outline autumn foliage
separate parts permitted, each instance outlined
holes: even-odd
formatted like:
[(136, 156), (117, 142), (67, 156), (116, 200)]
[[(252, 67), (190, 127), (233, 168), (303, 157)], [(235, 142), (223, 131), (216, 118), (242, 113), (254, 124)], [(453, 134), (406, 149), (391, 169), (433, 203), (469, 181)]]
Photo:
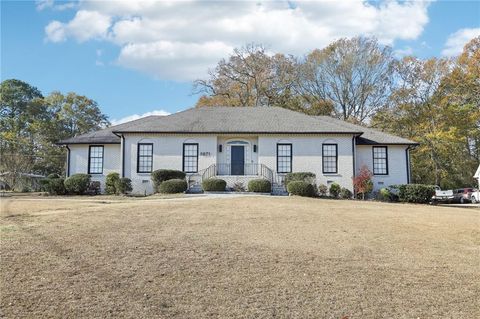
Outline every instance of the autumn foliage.
[(366, 165), (362, 166), (358, 175), (354, 177), (353, 178), (353, 182), (355, 193), (357, 195), (361, 194), (363, 200), (364, 198), (365, 200), (365, 195), (369, 193), (373, 190), (373, 183), (371, 179), (372, 175), (372, 173), (368, 168)]

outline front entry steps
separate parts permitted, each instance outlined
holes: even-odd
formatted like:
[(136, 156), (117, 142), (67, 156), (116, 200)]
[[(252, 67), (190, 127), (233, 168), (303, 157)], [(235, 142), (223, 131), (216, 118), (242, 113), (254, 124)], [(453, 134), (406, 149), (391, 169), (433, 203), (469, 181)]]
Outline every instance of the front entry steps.
[(282, 184), (274, 183), (272, 186), (272, 195), (279, 196), (288, 196), (288, 192), (286, 190), (284, 185)]

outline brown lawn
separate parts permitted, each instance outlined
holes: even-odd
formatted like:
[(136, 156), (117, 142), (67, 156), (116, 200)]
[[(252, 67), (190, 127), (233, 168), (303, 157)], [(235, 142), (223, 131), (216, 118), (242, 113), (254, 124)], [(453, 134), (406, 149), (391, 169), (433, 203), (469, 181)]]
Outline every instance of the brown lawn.
[(73, 318), (89, 317), (172, 318), (457, 318), (480, 318), (480, 210), (352, 201), (335, 201), (303, 198), (253, 197), (213, 199), (117, 199), (96, 197), (90, 198), (53, 199), (45, 198), (1, 199), (1, 316), (6, 318), (23, 317), (38, 318), (42, 317)]

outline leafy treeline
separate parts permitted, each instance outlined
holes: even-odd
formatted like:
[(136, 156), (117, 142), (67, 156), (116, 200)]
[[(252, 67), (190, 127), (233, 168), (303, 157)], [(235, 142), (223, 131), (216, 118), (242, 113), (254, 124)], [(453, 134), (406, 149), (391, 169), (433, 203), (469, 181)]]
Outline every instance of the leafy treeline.
[(480, 37), (474, 38), (466, 45), (462, 54), (455, 59), (437, 58), (422, 60), (412, 56), (397, 59), (389, 47), (379, 45), (375, 39), (358, 37), (351, 39), (341, 39), (321, 50), (317, 49), (302, 57), (296, 57), (283, 54), (271, 54), (262, 45), (250, 45), (236, 50), (228, 59), (220, 61), (215, 69), (210, 70), (208, 78), (195, 81), (194, 92), (203, 94), (197, 102), (197, 106), (252, 106), (275, 105), (314, 115), (331, 115), (352, 122), (374, 127), (419, 142), (420, 146), (412, 151), (413, 181), (417, 183), (439, 185), (444, 188), (461, 187), (475, 184), (472, 176), (480, 161)]
[(73, 93), (63, 94), (59, 92), (54, 92), (45, 97), (37, 88), (19, 80), (12, 79), (3, 81), (0, 87), (0, 173), (8, 172), (9, 185), (16, 185), (16, 179), (21, 178), (20, 173), (33, 173), (45, 175), (54, 173), (63, 174), (65, 169), (66, 156), (65, 149), (54, 144), (59, 140), (81, 134), (110, 125), (106, 115), (102, 114), (96, 102), (86, 97)]

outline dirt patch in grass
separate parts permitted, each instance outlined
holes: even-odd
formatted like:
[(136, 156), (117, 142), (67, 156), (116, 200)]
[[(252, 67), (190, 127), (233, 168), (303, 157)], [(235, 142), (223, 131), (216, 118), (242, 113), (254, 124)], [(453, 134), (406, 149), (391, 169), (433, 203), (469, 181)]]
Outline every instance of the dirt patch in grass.
[(217, 317), (343, 318), (471, 318), (480, 317), (480, 305), (478, 299), (480, 292), (480, 210), (349, 201), (269, 197), (229, 198), (225, 199), (145, 200), (131, 199), (95, 201), (85, 200), (16, 200), (6, 204), (3, 198), (0, 221), (1, 247), (1, 315), (5, 317), (71, 317), (194, 318)]

